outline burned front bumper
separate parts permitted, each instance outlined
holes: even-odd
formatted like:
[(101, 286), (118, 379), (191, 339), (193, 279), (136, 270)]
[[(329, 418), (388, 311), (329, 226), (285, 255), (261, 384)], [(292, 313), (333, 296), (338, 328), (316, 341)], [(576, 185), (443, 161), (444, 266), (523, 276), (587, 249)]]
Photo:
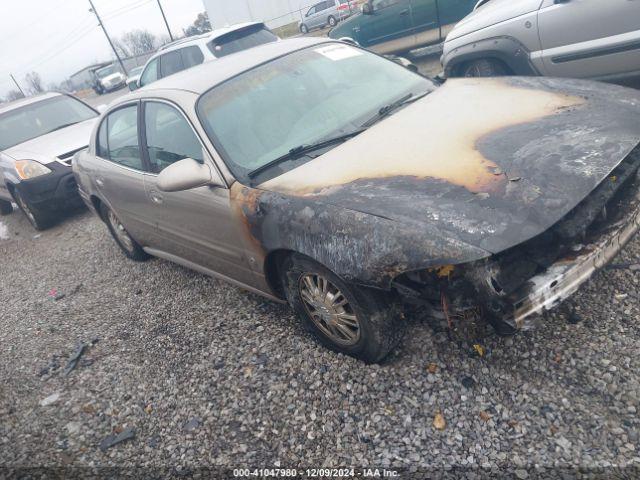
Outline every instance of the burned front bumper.
[(589, 279), (595, 271), (604, 267), (614, 258), (640, 228), (640, 205), (628, 219), (622, 220), (616, 225), (596, 243), (584, 246), (580, 250), (557, 261), (543, 273), (531, 278), (528, 283), (509, 297), (514, 312), (512, 317), (502, 319), (519, 330), (531, 326), (528, 321), (530, 316), (553, 308), (577, 291), (579, 287)]

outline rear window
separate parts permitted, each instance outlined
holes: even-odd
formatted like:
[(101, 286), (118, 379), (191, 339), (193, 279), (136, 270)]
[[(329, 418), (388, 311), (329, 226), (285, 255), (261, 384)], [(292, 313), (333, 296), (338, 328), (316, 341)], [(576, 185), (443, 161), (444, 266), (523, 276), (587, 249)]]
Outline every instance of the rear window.
[(209, 43), (208, 46), (213, 55), (219, 58), (224, 56), (264, 44), (277, 41), (278, 37), (262, 25), (256, 25), (232, 32), (217, 38)]

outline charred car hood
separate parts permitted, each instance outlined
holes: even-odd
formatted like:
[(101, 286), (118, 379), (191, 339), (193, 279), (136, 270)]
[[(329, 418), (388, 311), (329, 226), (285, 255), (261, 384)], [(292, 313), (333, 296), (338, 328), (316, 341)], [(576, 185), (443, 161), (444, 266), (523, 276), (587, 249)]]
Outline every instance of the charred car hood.
[(87, 146), (97, 117), (92, 119), (49, 133), (14, 146), (8, 149), (4, 150), (4, 153), (16, 160), (25, 159), (34, 159), (44, 164), (53, 162), (57, 158), (78, 150)]
[(404, 226), (412, 231), (437, 232), (445, 242), (467, 244), (491, 253), (497, 253), (534, 237), (550, 228), (585, 199), (640, 142), (640, 93), (626, 88), (585, 81), (514, 77), (499, 79), (453, 79), (425, 98), (410, 105), (356, 137), (323, 155), (260, 185), (259, 189), (302, 200), (308, 205), (317, 202), (374, 216)]

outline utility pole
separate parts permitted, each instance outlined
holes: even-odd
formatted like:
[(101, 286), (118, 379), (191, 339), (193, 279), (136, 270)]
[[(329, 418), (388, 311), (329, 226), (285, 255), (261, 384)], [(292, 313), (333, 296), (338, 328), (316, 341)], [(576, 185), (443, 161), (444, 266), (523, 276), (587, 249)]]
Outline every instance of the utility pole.
[(24, 92), (18, 83), (13, 75), (14, 74), (10, 74), (10, 76), (13, 81), (18, 89), (24, 98), (26, 96)]
[(171, 41), (174, 41), (168, 22), (161, 4), (160, 0), (157, 0), (158, 5), (163, 18)]
[(88, 0), (91, 6), (90, 11), (94, 13), (96, 16), (100, 26), (102, 29), (121, 67), (124, 74), (129, 75), (115, 47), (112, 42), (100, 17), (96, 9), (95, 8), (92, 0)]

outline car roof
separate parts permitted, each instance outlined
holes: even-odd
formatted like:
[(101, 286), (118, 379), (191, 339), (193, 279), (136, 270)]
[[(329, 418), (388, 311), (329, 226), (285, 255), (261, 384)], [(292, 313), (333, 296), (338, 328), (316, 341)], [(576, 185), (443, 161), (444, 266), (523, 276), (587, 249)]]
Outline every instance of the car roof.
[(324, 38), (300, 37), (268, 43), (222, 57), (214, 62), (207, 62), (174, 74), (152, 83), (136, 91), (132, 96), (139, 96), (143, 97), (145, 92), (151, 92), (155, 90), (179, 90), (188, 91), (200, 95), (214, 86), (223, 82), (245, 71), (284, 55), (315, 45), (326, 43), (341, 43), (335, 40)]
[(259, 25), (265, 25), (261, 22), (246, 22), (232, 25), (213, 30), (210, 32), (200, 35), (180, 39), (160, 47), (154, 56), (185, 47), (191, 45), (196, 45), (208, 42), (229, 33), (249, 27)]
[(38, 95), (24, 98), (16, 100), (6, 103), (0, 105), (0, 114), (28, 105), (36, 103), (46, 99), (51, 98), (62, 95), (61, 93), (53, 92), (47, 92)]

